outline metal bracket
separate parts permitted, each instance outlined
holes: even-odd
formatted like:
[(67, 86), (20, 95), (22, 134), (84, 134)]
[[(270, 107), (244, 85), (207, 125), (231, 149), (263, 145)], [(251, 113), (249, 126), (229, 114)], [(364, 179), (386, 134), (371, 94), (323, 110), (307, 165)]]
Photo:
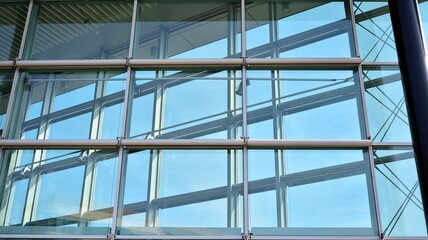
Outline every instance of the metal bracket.
[(242, 61), (242, 65), (244, 66), (248, 66), (247, 59), (247, 57), (241, 57)]
[(243, 137), (242, 135), (241, 140), (242, 138), (244, 142), (244, 146), (248, 146), (248, 143), (249, 137)]
[(130, 65), (130, 60), (134, 58), (130, 57), (126, 57), (125, 60), (126, 58), (126, 63), (125, 67), (128, 68)]
[(20, 58), (17, 58), (13, 59), (13, 68), (18, 68), (17, 63), (17, 62), (21, 60)]
[(126, 137), (117, 137), (117, 148), (120, 148), (122, 145), (122, 140)]
[(241, 235), (243, 240), (251, 240), (252, 233), (251, 235), (251, 233), (247, 234), (242, 233), (244, 234)]
[(115, 234), (107, 234), (107, 239), (109, 239), (114, 240), (116, 236)]

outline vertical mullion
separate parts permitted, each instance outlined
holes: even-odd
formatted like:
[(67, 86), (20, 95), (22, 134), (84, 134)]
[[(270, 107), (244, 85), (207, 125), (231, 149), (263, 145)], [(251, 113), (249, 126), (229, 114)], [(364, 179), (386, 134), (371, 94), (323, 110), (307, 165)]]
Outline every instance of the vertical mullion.
[[(370, 182), (367, 184), (371, 186), (371, 189), (368, 190), (373, 192), (373, 199), (369, 199), (370, 202), (372, 223), (373, 224), (377, 223), (377, 226), (371, 226), (376, 229), (379, 236), (383, 231), (382, 222), (380, 210), (380, 204), (376, 180), (376, 173), (374, 159), (373, 148), (371, 145), (368, 149), (368, 156), (370, 171), (369, 170), (370, 176)], [(369, 198), (370, 198), (371, 195), (369, 191)], [(373, 203), (374, 201), (374, 207), (373, 205), (372, 201)]]
[[(93, 181), (95, 174), (95, 168), (96, 160), (92, 157), (87, 157), (85, 165), (85, 173), (83, 186), (82, 193), (80, 212), (80, 220), (78, 224), (80, 226), (88, 226), (88, 221), (83, 218), (86, 212), (90, 211), (93, 193)], [(96, 100), (102, 97), (105, 87), (105, 81), (99, 79), (96, 83), (95, 98), (93, 108), (91, 126), (90, 139), (95, 139), (99, 138), (100, 134), (100, 126), (102, 126), (103, 119), (102, 108), (102, 103)], [(95, 152), (94, 150), (88, 150), (88, 156)], [(98, 78), (104, 78), (104, 76), (98, 75)], [(102, 72), (97, 73), (102, 75)]]
[(353, 0), (345, 0), (344, 2), (344, 6), (346, 15), (346, 19), (349, 19), (348, 30), (348, 36), (351, 54), (352, 57), (359, 57), (359, 50), (357, 44), (356, 38), (355, 17), (353, 7)]
[[(238, 172), (239, 170), (237, 162), (237, 150), (228, 150), (228, 160), (227, 175), (228, 179), (227, 204), (227, 226), (233, 228), (239, 226), (239, 192), (234, 190), (233, 186), (239, 182), (238, 177)], [(237, 113), (237, 106), (238, 100), (235, 93), (235, 87), (237, 83), (236, 78), (236, 71), (232, 70), (228, 70), (228, 77), (227, 87), (228, 95), (228, 117), (230, 120), (228, 124), (227, 133), (228, 139), (237, 139), (237, 126), (235, 123), (235, 117)], [(237, 50), (236, 47), (236, 41), (237, 31), (236, 27), (237, 7), (235, 4), (229, 3), (228, 8), (228, 55), (230, 56), (235, 54)]]
[[(18, 59), (22, 59), (26, 45), (27, 45), (26, 41), (30, 26), (30, 22), (33, 11), (34, 1), (36, 0), (30, 0), (25, 24), (21, 42), (20, 51), (19, 49)], [(39, 10), (40, 9), (36, 9), (38, 13)], [(33, 28), (35, 31), (34, 27)]]
[[(162, 158), (162, 154), (160, 150), (151, 150), (150, 158), (149, 175), (149, 179), (147, 199), (147, 204), (148, 204), (146, 216), (146, 227), (153, 227), (157, 226), (158, 220), (158, 208), (156, 204), (156, 200), (159, 196), (160, 184), (160, 179)], [(156, 83), (156, 88), (154, 96), (155, 97), (153, 111), (153, 118), (152, 137), (155, 138), (162, 133), (164, 114), (164, 109), (165, 93), (162, 80)], [(160, 59), (165, 59), (167, 56), (167, 50), (168, 46), (167, 41), (168, 36), (167, 29), (161, 28), (159, 36), (159, 50), (158, 55)], [(164, 71), (156, 71), (156, 77), (160, 78), (164, 77), (165, 73)]]
[(355, 85), (358, 110), (359, 120), (360, 124), (361, 138), (364, 139), (371, 139), (369, 126), (367, 105), (364, 92), (365, 92), (364, 81), (363, 72), (361, 64), (358, 67), (358, 72), (353, 74), (355, 79), (355, 77), (359, 78), (353, 81)]
[[(275, 183), (276, 191), (277, 227), (285, 227), (287, 224), (286, 193), (284, 188), (281, 183), (281, 176), (285, 174), (284, 169), (284, 164), (283, 151), (285, 150), (279, 149), (274, 149), (275, 165)], [(272, 90), (272, 115), (273, 123), (274, 139), (282, 139), (282, 127), (280, 119), (282, 114), (278, 114), (277, 106), (280, 102), (281, 90), (281, 81), (277, 80), (280, 76), (279, 70), (272, 70), (271, 77), (273, 78), (271, 86)], [(271, 58), (279, 58), (279, 50), (274, 43), (278, 40), (278, 24), (276, 11), (277, 7), (277, 2), (268, 2), (269, 20), (269, 31)]]
[[(245, 0), (241, 0), (241, 55), (243, 59), (242, 70), (242, 107), (242, 137), (245, 143), (248, 139), (247, 128), (247, 71), (246, 73), (247, 68), (245, 59), (247, 58), (246, 53), (246, 23), (245, 25), (246, 17), (246, 13)], [(242, 159), (243, 163), (242, 168), (243, 166), (243, 234), (245, 238), (249, 237), (249, 207), (248, 203), (249, 195), (248, 169), (248, 148), (244, 143), (243, 150), (243, 157)]]
[[(117, 175), (115, 188), (114, 195), (114, 201), (112, 217), (112, 225), (111, 234), (114, 235), (118, 233), (118, 229), (122, 224), (123, 211), (124, 193), (125, 180), (126, 176), (127, 155), (123, 147), (124, 146), (119, 146), (118, 163)], [(125, 86), (124, 105), (124, 109), (122, 117), (122, 123), (120, 135), (118, 141), (129, 136), (131, 113), (133, 97), (133, 86), (134, 76), (132, 68), (129, 65), (127, 68), (127, 76)], [(132, 59), (134, 55), (134, 49), (136, 34), (136, 25), (138, 10), (138, 0), (134, 0), (133, 7), (130, 37), (130, 42), (128, 55), (128, 59)]]
[(359, 58), (360, 57), (360, 53), (358, 41), (357, 36), (356, 24), (354, 7), (354, 0), (346, 0), (346, 4), (344, 4), (349, 6), (345, 6), (347, 11), (348, 13), (349, 11), (349, 16), (351, 21), (352, 33), (354, 47), (353, 49), (355, 52), (355, 56)]

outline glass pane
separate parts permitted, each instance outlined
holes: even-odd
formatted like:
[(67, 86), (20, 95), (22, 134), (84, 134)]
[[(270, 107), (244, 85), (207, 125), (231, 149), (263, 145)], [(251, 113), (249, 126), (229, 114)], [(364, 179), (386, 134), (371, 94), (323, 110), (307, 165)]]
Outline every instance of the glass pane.
[(164, 209), (160, 211), (159, 216), (159, 226), (164, 227), (213, 227), (227, 227), (227, 202), (225, 198), (222, 199), (198, 203), (177, 207)]
[(422, 22), (423, 31), (425, 35), (424, 34), (426, 47), (428, 50), (428, 2), (424, 2), (419, 4), (419, 11)]
[(292, 1), (288, 2), (278, 1), (255, 1), (247, 5), (247, 44), (248, 56), (252, 57), (285, 58), (347, 57), (355, 56), (355, 50), (353, 46), (353, 36), (349, 16), (346, 17), (345, 2), (339, 1), (330, 2), (328, 1)]
[[(6, 117), (6, 113), (8, 105), (10, 95), (12, 86), (14, 72), (12, 71), (4, 70), (0, 70), (0, 135), (2, 135), (3, 129), (5, 125)], [(1, 4), (0, 7), (1, 9)], [(0, 27), (1, 29), (1, 24)]]
[[(250, 187), (250, 224), (253, 234), (258, 235), (373, 235), (376, 231), (376, 224), (372, 189), (368, 182), (371, 176), (366, 155), (360, 150), (250, 150), (249, 155)], [(259, 176), (253, 178), (251, 173), (256, 172), (257, 168)], [(260, 164), (263, 160), (266, 164), (265, 168)], [(261, 177), (260, 172), (265, 173)]]
[(242, 203), (240, 199), (242, 191), (239, 187), (242, 183), (241, 176), (242, 166), (241, 168), (242, 155), (241, 151), (233, 150), (129, 150), (127, 154), (126, 171), (124, 175), (125, 186), (123, 200), (123, 213), (119, 218), (120, 234), (193, 235), (240, 234), (241, 218), (241, 212)]
[(413, 151), (410, 149), (406, 150), (374, 150), (376, 173), (376, 178), (383, 232), (387, 236), (427, 236), (426, 223), (425, 225), (424, 211), (421, 196)]
[(26, 18), (28, 9), (28, 3), (0, 3), (0, 33), (1, 37), (0, 42), (0, 60), (15, 60), (18, 56), (20, 47)]
[(49, 150), (52, 156), (59, 156), (47, 159), (43, 156), (46, 150), (9, 150), (4, 152), (4, 156), (10, 164), (9, 170), (3, 191), (1, 224), (3, 233), (20, 233), (29, 234), (33, 233), (44, 234), (108, 234), (111, 226), (111, 216), (113, 205), (113, 189), (115, 185), (117, 169), (117, 152), (113, 150), (72, 150), (73, 154), (60, 154), (65, 150)]
[(358, 77), (352, 70), (309, 70), (288, 70), (254, 71), (248, 71), (248, 117), (250, 138), (270, 138), (307, 139), (362, 139), (361, 128), (362, 109), (358, 94)]
[(177, 138), (187, 139), (192, 138), (219, 138), (224, 139), (236, 138), (238, 131), (238, 125), (241, 120), (240, 107), (242, 88), (240, 93), (240, 73), (233, 71), (211, 71), (202, 70), (193, 72), (187, 71), (139, 71), (135, 72), (130, 130), (131, 138), (143, 138), (147, 139), (160, 138), (164, 139)]
[(70, 168), (63, 170), (41, 174), (40, 179), (40, 184), (35, 202), (35, 210), (33, 221), (41, 220), (60, 217), (77, 213), (80, 211), (81, 192), (83, 184), (84, 166), (77, 166), (79, 167)]
[(16, 98), (21, 107), (16, 109), (18, 127), (22, 133), (15, 138), (36, 139), (114, 139), (121, 135), (124, 97), (126, 80), (124, 72), (116, 71), (107, 71), (89, 72), (78, 71), (74, 72), (56, 72), (46, 73), (34, 72), (20, 74), (23, 84), (19, 87), (23, 94)]
[(42, 3), (36, 5), (35, 12), (38, 20), (31, 25), (34, 30), (34, 36), (30, 36), (29, 42), (32, 43), (27, 50), (27, 54), (26, 59), (40, 60), (53, 59), (102, 59), (123, 58), (128, 57), (130, 32), (132, 13), (132, 2), (127, 0), (104, 3), (71, 2), (67, 3)]
[(387, 1), (378, 0), (380, 1), (354, 1), (354, 9), (360, 53), (362, 60), (368, 62), (396, 62), (397, 58), (395, 42)]
[(380, 67), (382, 68), (368, 69), (363, 69), (366, 102), (368, 111), (369, 124), (371, 133), (371, 140), (378, 142), (411, 142), (411, 138), (406, 104), (404, 96), (400, 73), (398, 68)]
[(178, 2), (170, 1), (160, 1), (156, 2), (142, 0), (139, 4), (139, 16), (137, 26), (137, 32), (139, 33), (136, 44), (136, 56), (139, 58), (161, 59), (166, 58), (224, 58), (235, 54), (241, 51), (237, 49), (239, 25), (237, 19), (239, 15), (237, 5), (235, 0), (228, 1), (206, 1), (202, 2), (194, 1), (182, 1)]

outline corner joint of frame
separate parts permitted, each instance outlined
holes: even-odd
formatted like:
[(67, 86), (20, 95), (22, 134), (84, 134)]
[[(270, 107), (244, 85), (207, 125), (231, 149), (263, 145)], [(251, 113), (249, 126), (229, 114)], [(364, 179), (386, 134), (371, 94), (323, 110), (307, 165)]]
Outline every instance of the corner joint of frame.
[(248, 147), (248, 143), (249, 137), (246, 137), (242, 136), (241, 138), (244, 142), (244, 146)]
[(17, 63), (17, 62), (21, 60), (20, 58), (15, 58), (11, 61), (13, 61), (13, 68), (18, 68)]
[(107, 236), (107, 239), (114, 240), (116, 236), (115, 234), (107, 234), (106, 238)]
[(127, 69), (131, 64), (130, 63), (131, 59), (134, 59), (131, 57), (127, 57), (125, 58), (126, 62), (125, 64), (127, 65), (125, 65)]
[(242, 65), (248, 67), (247, 57), (245, 57), (241, 56), (242, 61)]
[(117, 148), (120, 148), (122, 145), (122, 140), (126, 138), (124, 137), (117, 137)]
[(252, 233), (247, 233), (249, 234), (242, 233), (242, 235), (241, 235), (243, 240), (251, 240)]

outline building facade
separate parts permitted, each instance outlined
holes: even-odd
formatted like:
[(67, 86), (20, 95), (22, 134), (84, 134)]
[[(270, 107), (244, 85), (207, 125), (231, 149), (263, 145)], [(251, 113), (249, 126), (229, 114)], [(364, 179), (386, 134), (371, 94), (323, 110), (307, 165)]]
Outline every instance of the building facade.
[[(7, 0), (0, 2), (0, 122), (1, 126), (0, 205), (0, 239), (7, 239), (299, 239), (427, 239), (427, 232), (396, 48), (387, 1), (259, 0), (132, 0), (98, 1)], [(426, 39), (428, 31), (428, 2), (419, 1), (419, 14)]]

